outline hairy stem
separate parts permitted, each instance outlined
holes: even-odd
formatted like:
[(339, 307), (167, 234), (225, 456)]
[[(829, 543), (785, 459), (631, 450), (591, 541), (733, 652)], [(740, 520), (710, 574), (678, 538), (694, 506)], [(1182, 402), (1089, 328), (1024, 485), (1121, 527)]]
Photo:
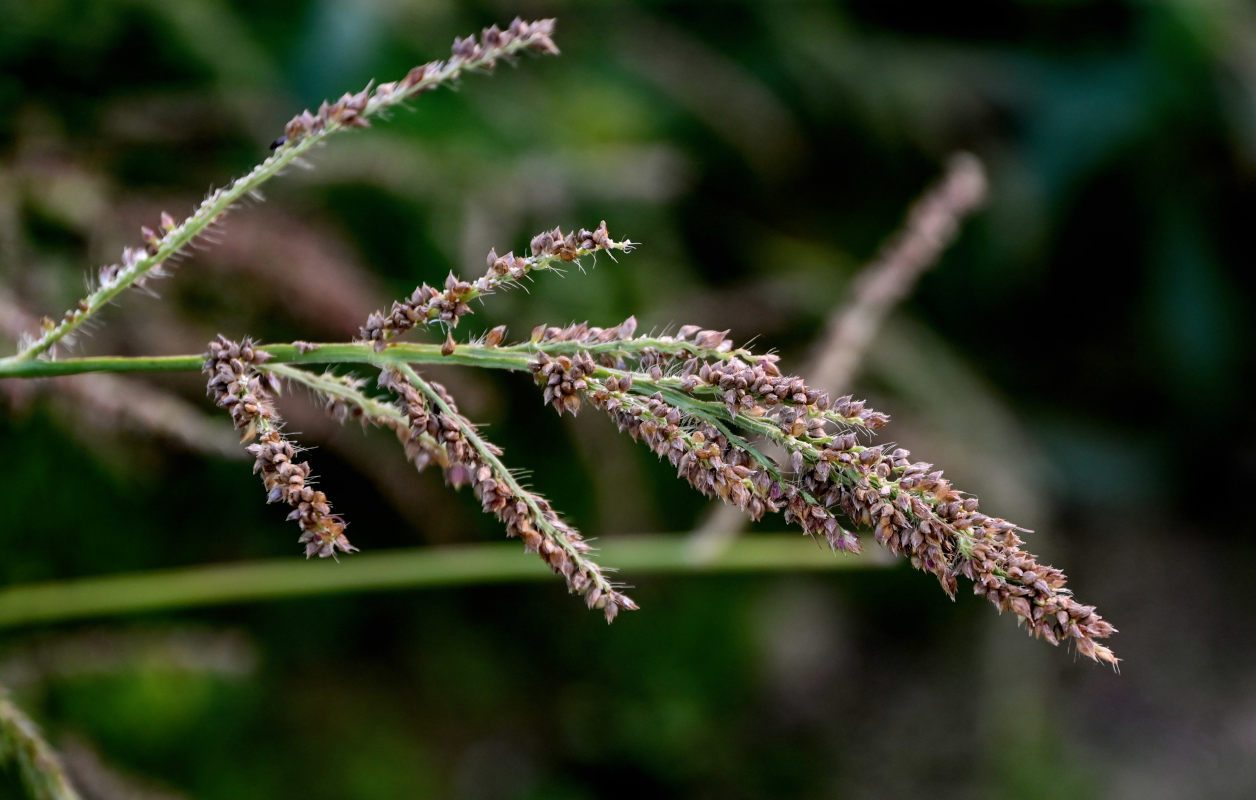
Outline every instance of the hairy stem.
[(343, 97), (335, 104), (324, 103), (316, 116), (307, 112), (293, 119), (271, 155), (228, 187), (213, 191), (189, 217), (178, 224), (164, 214), (160, 233), (144, 230), (145, 248), (124, 250), (122, 263), (102, 269), (100, 285), (63, 315), (59, 322), (44, 318), (42, 335), (19, 349), (16, 355), (0, 361), (29, 361), (45, 355), (127, 288), (158, 274), (162, 265), (182, 251), (244, 197), (258, 192), (259, 188), (328, 137), (343, 130), (369, 126), (369, 119), (443, 84), (456, 80), (465, 72), (493, 67), (498, 60), (529, 50), (554, 53), (558, 51), (549, 37), (554, 25), (552, 19), (529, 24), (518, 20), (505, 32), (493, 28), (485, 31), (482, 45), (471, 38), (456, 41), (451, 59), (415, 67), (403, 80)]
[(334, 375), (317, 374), (280, 363), (269, 363), (258, 367), (264, 371), (268, 371), (287, 379), (301, 384), (319, 394), (347, 401), (358, 407), (367, 415), (373, 419), (387, 420), (392, 425), (400, 425), (404, 426), (408, 424), (405, 415), (392, 404), (372, 398), (349, 384), (346, 380)]
[(443, 454), (439, 459), (441, 463), (448, 464), (448, 455), (444, 446), (429, 434), (411, 430), (407, 415), (392, 404), (369, 396), (360, 389), (360, 382), (348, 376), (341, 376), (329, 373), (317, 374), (288, 365), (280, 364), (265, 364), (261, 369), (302, 385), (329, 402), (328, 411), (342, 422), (350, 414), (374, 425), (391, 430), (404, 442), (416, 436), (425, 452)]
[[(307, 139), (276, 152), (228, 187), (217, 191), (208, 196), (191, 216), (169, 230), (147, 254), (131, 263), (124, 264), (123, 268), (65, 313), (60, 321), (50, 327), (45, 323), (44, 334), (9, 358), (0, 360), (0, 365), (11, 361), (22, 362), (38, 358), (80, 327), (102, 308), (124, 291), (156, 270), (171, 257), (176, 255), (225, 214), (230, 207), (265, 183), (315, 145), (322, 137)], [(333, 130), (327, 130), (322, 136), (329, 135)]]
[[(440, 345), (418, 344), (392, 344), (384, 352), (376, 352), (371, 344), (339, 343), (313, 345), (275, 344), (257, 345), (257, 349), (263, 350), (273, 357), (266, 366), (277, 364), (368, 364), (386, 366), (398, 363), (445, 363), (501, 369), (526, 370), (528, 361), (527, 350), (468, 346), (459, 346), (456, 353), (442, 357)], [(117, 357), (112, 356), (79, 358), (56, 361), (16, 361), (9, 359), (0, 360), (0, 378), (38, 378), (94, 372), (174, 372), (199, 370), (204, 362), (204, 355), (178, 355), (172, 356)]]

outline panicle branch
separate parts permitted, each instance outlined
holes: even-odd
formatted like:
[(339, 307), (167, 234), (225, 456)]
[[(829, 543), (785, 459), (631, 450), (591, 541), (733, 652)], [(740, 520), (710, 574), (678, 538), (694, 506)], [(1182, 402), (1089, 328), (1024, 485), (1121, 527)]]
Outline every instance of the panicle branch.
[(623, 610), (637, 610), (637, 605), (606, 578), (601, 568), (589, 558), (592, 548), (576, 530), (559, 517), (545, 498), (524, 488), (500, 460), (501, 450), (481, 436), (475, 425), (460, 414), (452, 398), (440, 383), (426, 381), (409, 367), (404, 365), (382, 371), (379, 384), (398, 395), (414, 437), (427, 436), (439, 441), (447, 458), (441, 465), (449, 482), (456, 487), (469, 483), (485, 511), (495, 514), (505, 525), (508, 536), (521, 539), (526, 550), (537, 553), (554, 572), (564, 577), (570, 591), (583, 597), (590, 608), (601, 610), (609, 623)]
[(552, 18), (529, 22), (516, 18), (504, 31), (495, 26), (483, 30), (479, 41), (473, 36), (455, 40), (449, 59), (416, 66), (403, 79), (343, 96), (334, 103), (323, 102), (316, 114), (306, 110), (289, 121), (270, 156), (229, 186), (212, 191), (192, 214), (181, 222), (166, 212), (161, 213), (159, 230), (141, 227), (142, 247), (125, 248), (120, 262), (99, 269), (96, 288), (63, 314), (59, 321), (43, 317), (40, 336), (23, 340), (16, 355), (4, 360), (21, 361), (51, 356), (57, 343), (68, 339), (79, 327), (125, 289), (133, 286), (144, 287), (149, 280), (165, 275), (164, 269), (196, 239), (219, 220), (243, 197), (256, 194), (260, 187), (328, 136), (339, 131), (369, 126), (371, 118), (418, 95), (458, 78), (463, 72), (492, 68), (499, 61), (527, 51), (555, 55), (558, 51), (551, 38), (555, 22)]
[[(469, 483), (486, 512), (491, 512), (505, 523), (508, 536), (522, 538), (526, 549), (538, 553), (546, 564), (566, 579), (569, 590), (584, 597), (589, 607), (601, 610), (609, 623), (620, 611), (638, 608), (607, 579), (599, 566), (587, 557), (592, 549), (576, 530), (561, 519), (544, 498), (524, 488), (500, 461), (501, 450), (482, 437), (474, 425), (459, 413), (453, 399), (440, 384), (427, 381), (406, 364), (383, 368), (378, 383), (396, 395), (406, 423), (400, 427), (392, 418), (381, 423), (395, 429), (408, 457), (421, 470), (434, 460), (443, 468), (447, 482), (457, 487)], [(473, 282), (462, 281), (450, 272), (442, 291), (423, 283), (406, 300), (394, 302), (389, 314), (372, 313), (361, 330), (361, 339), (382, 354), (391, 339), (414, 327), (438, 322), (452, 329), (463, 315), (471, 313), (470, 302), (531, 275), (603, 251), (632, 249), (632, 242), (611, 239), (604, 220), (595, 230), (582, 229), (565, 234), (559, 228), (539, 234), (530, 242), (531, 256), (517, 257), (511, 252), (499, 257), (494, 249), (487, 257), (487, 272)], [(500, 326), (487, 333), (484, 346), (495, 349), (504, 338), (505, 328)], [(456, 346), (449, 332), (441, 354), (451, 356)]]
[(246, 448), (255, 458), (254, 472), (260, 472), (268, 494), (267, 503), (283, 502), (292, 508), (288, 519), (297, 521), (302, 531), (299, 542), (306, 545), (306, 556), (330, 557), (338, 550), (347, 553), (356, 550), (344, 534), (345, 524), (341, 517), (331, 513), (330, 504), (323, 492), (310, 488), (310, 464), (296, 461), (296, 448), (281, 432), (282, 421), (274, 405), (274, 396), (280, 391), (276, 373), (257, 369), (270, 357), (266, 352), (255, 348), (249, 339), (236, 343), (220, 335), (210, 344), (203, 371), (209, 375), (207, 390), (218, 406), (228, 409), (236, 428), (244, 431), (243, 441), (258, 440)]
[(455, 327), (462, 316), (471, 312), (470, 302), (505, 286), (518, 283), (533, 272), (556, 268), (563, 263), (576, 262), (580, 258), (603, 251), (630, 251), (634, 245), (630, 240), (614, 241), (609, 234), (604, 220), (595, 230), (582, 229), (565, 234), (559, 228), (539, 234), (530, 241), (531, 256), (517, 257), (512, 251), (501, 257), (492, 249), (487, 258), (488, 271), (473, 282), (462, 281), (451, 272), (445, 280), (443, 290), (422, 283), (406, 300), (395, 301), (387, 315), (382, 312), (372, 313), (359, 333), (363, 341), (374, 342), (376, 349), (381, 352), (390, 340), (418, 325), (441, 323), (450, 328)]
[(358, 93), (346, 93), (334, 103), (322, 102), (316, 114), (306, 110), (292, 118), (286, 126), (284, 137), (275, 143), (278, 150), (344, 127), (369, 127), (369, 118), (388, 108), (403, 104), (414, 97), (457, 79), (462, 73), (479, 69), (492, 69), (497, 62), (527, 51), (545, 54), (558, 54), (558, 49), (551, 38), (555, 27), (555, 19), (545, 19), (529, 22), (517, 17), (504, 31), (495, 25), (483, 30), (478, 42), (475, 36), (455, 38), (449, 60), (433, 61), (414, 67), (400, 80), (378, 85), (372, 90), (369, 85)]
[(677, 469), (677, 474), (704, 495), (718, 498), (744, 512), (753, 520), (759, 520), (765, 513), (781, 511), (786, 500), (785, 484), (769, 469), (761, 467), (758, 455), (730, 440), (727, 434), (716, 426), (685, 414), (681, 409), (666, 402), (660, 392), (647, 396), (632, 393), (632, 375), (589, 380), (588, 398), (594, 405), (609, 415), (621, 431), (642, 442)]

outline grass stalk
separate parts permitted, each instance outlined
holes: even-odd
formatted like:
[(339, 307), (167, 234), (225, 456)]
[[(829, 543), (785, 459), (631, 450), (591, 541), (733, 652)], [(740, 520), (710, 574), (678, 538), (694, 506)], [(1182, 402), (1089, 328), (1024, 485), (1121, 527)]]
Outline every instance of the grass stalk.
[[(0, 589), (0, 629), (150, 612), (344, 593), (540, 581), (552, 579), (552, 572), (538, 559), (520, 558), (518, 543), (501, 543), (413, 548), (358, 554), (341, 562), (284, 558), (132, 573), (18, 585)], [(705, 563), (692, 557), (685, 534), (621, 536), (600, 543), (599, 556), (636, 575), (770, 573), (884, 568), (892, 563), (891, 559), (834, 554), (797, 535), (763, 534), (744, 537), (715, 559)]]
[(78, 800), (80, 796), (73, 787), (57, 754), (44, 738), (33, 721), (11, 701), (4, 686), (0, 684), (0, 766), (15, 764), (30, 797), (36, 800)]

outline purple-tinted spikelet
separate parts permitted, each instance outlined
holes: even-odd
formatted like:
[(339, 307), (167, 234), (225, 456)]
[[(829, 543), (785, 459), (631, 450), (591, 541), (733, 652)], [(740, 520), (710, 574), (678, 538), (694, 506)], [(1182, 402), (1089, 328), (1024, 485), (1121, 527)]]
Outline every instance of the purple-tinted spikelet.
[(236, 428), (245, 431), (245, 440), (258, 439), (246, 448), (255, 457), (254, 472), (260, 472), (268, 493), (267, 503), (283, 502), (292, 508), (288, 519), (297, 521), (302, 531), (299, 542), (306, 545), (306, 556), (330, 557), (337, 551), (348, 553), (355, 550), (344, 533), (345, 523), (339, 516), (331, 513), (330, 505), (324, 493), (309, 486), (310, 467), (308, 462), (296, 462), (296, 449), (280, 432), (281, 421), (272, 399), (279, 389), (275, 375), (255, 369), (271, 357), (266, 352), (258, 349), (247, 338), (238, 344), (220, 335), (210, 344), (204, 368), (209, 377), (207, 390), (218, 406), (228, 409)]
[(376, 350), (383, 350), (389, 340), (414, 327), (440, 322), (448, 327), (455, 327), (461, 317), (471, 312), (470, 301), (490, 294), (498, 288), (518, 282), (533, 272), (551, 268), (557, 263), (573, 262), (583, 257), (603, 251), (632, 249), (632, 243), (626, 240), (617, 242), (609, 237), (604, 220), (595, 230), (582, 229), (565, 234), (558, 228), (542, 233), (532, 239), (530, 256), (516, 256), (512, 251), (499, 257), (494, 249), (488, 255), (486, 273), (474, 281), (464, 281), (450, 272), (441, 290), (423, 283), (406, 299), (394, 302), (388, 313), (378, 312), (372, 313), (360, 332), (360, 339), (375, 343)]
[(384, 108), (399, 104), (457, 78), (465, 71), (493, 68), (498, 61), (526, 52), (557, 54), (558, 50), (552, 39), (555, 21), (550, 19), (528, 22), (517, 18), (504, 31), (495, 26), (484, 29), (478, 42), (474, 36), (455, 38), (449, 60), (435, 61), (414, 67), (400, 80), (366, 88), (356, 93), (346, 93), (333, 103), (323, 102), (315, 113), (306, 110), (292, 118), (285, 127), (283, 138), (275, 143), (281, 147), (296, 144), (306, 138), (339, 128), (369, 126), (368, 117)]
[[(500, 463), (501, 450), (481, 437), (475, 425), (459, 413), (453, 399), (439, 382), (424, 382), (434, 396), (428, 397), (401, 370), (389, 369), (381, 372), (380, 385), (396, 394), (409, 423), (407, 451), (422, 454), (420, 467), (435, 458), (444, 471), (448, 482), (456, 487), (468, 483), (486, 512), (494, 514), (505, 524), (507, 535), (522, 540), (526, 550), (537, 553), (552, 570), (564, 578), (570, 591), (583, 597), (589, 608), (600, 610), (609, 623), (623, 610), (635, 610), (639, 607), (607, 579), (600, 567), (589, 558), (592, 548), (577, 531), (560, 517), (545, 498), (524, 488)], [(437, 442), (441, 449), (438, 456), (422, 441)]]
[(632, 379), (628, 376), (593, 382), (588, 397), (593, 404), (610, 415), (620, 429), (647, 446), (677, 469), (679, 475), (704, 495), (718, 498), (743, 511), (756, 521), (769, 511), (782, 511), (789, 496), (789, 487), (757, 467), (750, 452), (729, 442), (728, 438), (714, 426), (687, 418), (679, 409), (666, 403), (658, 392), (650, 396), (631, 394)]
[[(485, 510), (505, 522), (508, 536), (522, 539), (526, 549), (537, 553), (550, 568), (564, 577), (571, 591), (583, 596), (589, 607), (602, 611), (609, 622), (622, 610), (633, 610), (638, 606), (607, 579), (600, 567), (589, 558), (591, 548), (578, 532), (558, 516), (546, 499), (525, 489), (500, 462), (501, 450), (481, 436), (476, 427), (458, 412), (454, 401), (441, 386), (401, 367), (382, 370), (379, 384), (397, 395), (405, 426), (383, 418), (372, 420), (394, 429), (408, 456), (420, 470), (434, 461), (443, 469), (448, 482), (456, 487), (469, 484)], [(360, 332), (361, 338), (382, 352), (392, 338), (414, 327), (437, 323), (445, 325), (447, 335), (440, 352), (451, 356), (457, 349), (450, 330), (471, 310), (471, 301), (518, 282), (533, 273), (604, 251), (632, 249), (632, 242), (612, 240), (603, 221), (595, 230), (581, 229), (565, 234), (558, 227), (532, 238), (529, 256), (488, 254), (485, 273), (474, 281), (464, 281), (450, 272), (441, 290), (423, 283), (406, 299), (394, 303), (388, 313), (372, 313)], [(455, 57), (467, 60), (529, 29), (515, 25), (509, 31), (487, 30), (482, 44), (460, 40), (455, 46)], [(578, 401), (579, 390), (557, 385), (554, 403)], [(505, 338), (505, 327), (500, 325), (485, 334), (485, 347), (497, 347)]]
[(544, 402), (553, 405), (560, 415), (565, 411), (569, 412), (574, 416), (580, 408), (582, 394), (590, 388), (586, 379), (596, 368), (596, 364), (587, 353), (581, 353), (571, 357), (560, 355), (552, 359), (541, 351), (537, 361), (530, 365), (537, 381), (544, 386)]

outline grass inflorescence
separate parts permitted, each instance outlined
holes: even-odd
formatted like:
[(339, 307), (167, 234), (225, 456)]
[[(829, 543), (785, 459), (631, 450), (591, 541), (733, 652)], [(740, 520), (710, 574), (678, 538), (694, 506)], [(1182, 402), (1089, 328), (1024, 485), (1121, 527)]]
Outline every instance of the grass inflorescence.
[[(476, 339), (458, 342), (453, 333), (476, 299), (584, 259), (629, 252), (635, 243), (612, 237), (605, 221), (592, 229), (546, 230), (533, 237), (523, 254), (488, 252), (485, 272), (468, 281), (451, 273), (440, 287), (425, 284), (363, 321), (356, 342), (264, 344), (218, 336), (201, 357), (105, 358), (57, 361), (55, 348), (121, 292), (155, 278), (231, 208), (332, 133), (369, 126), (371, 120), (465, 74), (526, 53), (556, 54), (553, 20), (519, 21), (455, 42), (449, 59), (417, 66), (399, 80), (368, 87), (292, 117), (270, 155), (245, 177), (213, 193), (182, 223), (163, 213), (158, 230), (142, 229), (143, 246), (126, 250), (120, 262), (100, 269), (94, 290), (57, 320), (45, 319), (40, 334), (25, 338), (15, 356), (0, 360), (0, 376), (35, 377), (78, 372), (204, 368), (214, 402), (228, 410), (265, 485), (267, 501), (287, 505), (307, 557), (352, 553), (343, 519), (311, 482), (311, 469), (283, 425), (274, 403), (283, 381), (308, 387), (338, 422), (353, 419), (392, 431), (408, 458), (419, 470), (435, 464), (453, 487), (469, 486), (483, 507), (607, 621), (637, 606), (595, 561), (590, 543), (506, 465), (503, 452), (460, 412), (451, 392), (416, 369), (433, 362), (531, 372), (545, 404), (573, 416), (588, 404), (609, 416), (617, 427), (667, 461), (689, 485), (756, 520), (773, 513), (837, 551), (859, 552), (862, 532), (937, 580), (953, 598), (963, 577), (1001, 611), (1011, 611), (1034, 636), (1054, 644), (1071, 643), (1082, 656), (1115, 664), (1116, 656), (1101, 641), (1116, 630), (1090, 607), (1073, 599), (1064, 574), (1022, 549), (1021, 527), (983, 511), (977, 499), (955, 488), (941, 472), (903, 448), (874, 442), (890, 418), (850, 395), (836, 396), (781, 369), (778, 356), (735, 345), (727, 332), (687, 324), (670, 333), (638, 335), (635, 317), (607, 327), (538, 325), (525, 340), (510, 343), (503, 325)], [(916, 274), (954, 230), (955, 218), (978, 201), (983, 186), (963, 164), (966, 180), (918, 213), (926, 238), (899, 245)], [(376, 394), (370, 380), (342, 374), (348, 363), (378, 369)], [(403, 335), (433, 327), (441, 344), (406, 344)], [(878, 291), (878, 319), (900, 290)]]

